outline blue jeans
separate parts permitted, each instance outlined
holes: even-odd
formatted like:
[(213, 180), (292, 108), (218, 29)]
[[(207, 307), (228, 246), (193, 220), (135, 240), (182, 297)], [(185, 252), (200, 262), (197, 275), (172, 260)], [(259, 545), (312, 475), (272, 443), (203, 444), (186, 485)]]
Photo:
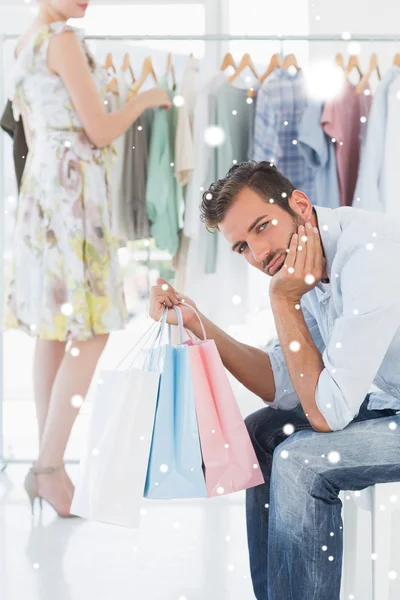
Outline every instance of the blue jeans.
[[(246, 492), (247, 530), (251, 572), (256, 600), (340, 600), (343, 535), (341, 512), (342, 504), (338, 496), (341, 490), (360, 490), (377, 483), (400, 481), (400, 416), (393, 410), (368, 411), (368, 395), (358, 415), (344, 430), (326, 433), (317, 432), (312, 429), (300, 406), (290, 412), (265, 407), (247, 417), (246, 424), (266, 482)], [(295, 432), (288, 436), (283, 433), (283, 426), (289, 423), (295, 427)], [(389, 427), (389, 423), (395, 423), (397, 428)]]

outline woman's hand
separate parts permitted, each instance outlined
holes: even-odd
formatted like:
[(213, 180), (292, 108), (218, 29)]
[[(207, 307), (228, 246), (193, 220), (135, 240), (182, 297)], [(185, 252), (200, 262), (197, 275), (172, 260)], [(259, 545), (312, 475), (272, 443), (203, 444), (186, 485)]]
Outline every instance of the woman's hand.
[(174, 325), (177, 325), (177, 316), (175, 311), (171, 306), (179, 306), (181, 310), (183, 317), (184, 326), (190, 329), (191, 324), (197, 317), (193, 311), (185, 307), (185, 304), (189, 304), (196, 309), (196, 305), (192, 300), (186, 297), (184, 298), (171, 286), (163, 279), (159, 278), (157, 281), (157, 285), (151, 288), (149, 316), (156, 321), (160, 320), (166, 307), (168, 307), (167, 323)]
[(141, 93), (141, 95), (146, 104), (147, 108), (155, 108), (162, 107), (166, 109), (170, 109), (172, 105), (168, 92), (165, 88), (156, 87), (152, 89)]

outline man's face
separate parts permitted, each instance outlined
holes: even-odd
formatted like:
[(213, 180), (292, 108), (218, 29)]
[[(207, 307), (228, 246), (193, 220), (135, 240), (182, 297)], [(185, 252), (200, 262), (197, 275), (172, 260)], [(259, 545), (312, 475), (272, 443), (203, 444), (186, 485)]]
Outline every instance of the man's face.
[(289, 247), (292, 236), (300, 225), (305, 225), (306, 221), (312, 219), (312, 206), (306, 195), (296, 191), (289, 200), (289, 205), (296, 213), (296, 218), (273, 203), (269, 203), (250, 188), (244, 188), (238, 195), (219, 227), (221, 232), (235, 251), (240, 254), (253, 266), (271, 276), (275, 274), (281, 269), (286, 258), (286, 251)]

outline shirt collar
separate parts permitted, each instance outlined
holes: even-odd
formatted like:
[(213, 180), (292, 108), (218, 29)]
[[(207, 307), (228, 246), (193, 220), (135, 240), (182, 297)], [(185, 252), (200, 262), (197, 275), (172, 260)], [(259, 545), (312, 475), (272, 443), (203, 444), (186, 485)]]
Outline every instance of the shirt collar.
[(303, 73), (302, 69), (299, 70), (293, 73), (293, 74), (289, 71), (280, 67), (277, 67), (273, 72), (277, 78), (278, 77), (283, 78), (291, 80), (299, 79), (303, 78)]
[(336, 254), (338, 241), (342, 231), (338, 220), (334, 210), (326, 207), (317, 206), (313, 206), (316, 213), (319, 230), (327, 263), (327, 271), (330, 281), (332, 281), (332, 266), (334, 258)]

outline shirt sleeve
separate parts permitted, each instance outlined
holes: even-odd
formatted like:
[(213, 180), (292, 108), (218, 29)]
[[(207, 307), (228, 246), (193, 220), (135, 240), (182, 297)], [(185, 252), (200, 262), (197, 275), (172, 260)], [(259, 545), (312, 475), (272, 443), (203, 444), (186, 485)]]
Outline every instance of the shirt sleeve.
[(168, 122), (167, 112), (163, 109), (157, 109), (155, 115), (153, 123), (148, 160), (148, 173), (146, 191), (146, 202), (148, 214), (150, 221), (154, 223), (164, 214), (166, 208), (167, 202), (172, 200), (171, 189), (171, 166), (172, 156), (170, 148)]
[(183, 106), (178, 109), (178, 118), (175, 143), (175, 173), (178, 183), (182, 186), (186, 185), (190, 179), (194, 169), (194, 154), (193, 139), (188, 109), (184, 104)]
[(316, 404), (332, 430), (340, 430), (346, 427), (356, 416), (374, 380), (390, 344), (400, 325), (400, 287), (397, 275), (400, 256), (399, 244), (385, 240), (373, 244), (373, 248), (362, 247), (353, 251), (342, 271), (341, 276), (343, 307), (342, 314), (335, 322), (329, 343), (323, 355), (324, 368), (320, 375), (316, 390)]
[(310, 101), (305, 111), (301, 122), (299, 126), (298, 141), (298, 146), (300, 151), (304, 157), (307, 164), (313, 169), (320, 169), (325, 168), (328, 160), (328, 155), (326, 135), (320, 124), (322, 107), (319, 103)]
[(278, 165), (282, 157), (282, 150), (279, 143), (279, 138), (277, 128), (275, 104), (271, 91), (268, 86), (264, 86), (258, 93), (257, 98), (254, 128), (253, 161), (263, 161), (274, 162), (275, 165)]
[[(290, 377), (279, 341), (276, 341), (272, 349), (267, 352), (270, 359), (274, 377), (275, 389), (275, 397), (273, 402), (267, 405), (273, 408), (284, 410), (290, 410), (296, 407), (299, 403), (299, 399), (291, 381)], [(303, 298), (301, 304), (304, 318), (314, 343), (321, 353), (325, 348), (325, 344), (323, 340), (317, 323), (314, 317), (305, 305)]]

